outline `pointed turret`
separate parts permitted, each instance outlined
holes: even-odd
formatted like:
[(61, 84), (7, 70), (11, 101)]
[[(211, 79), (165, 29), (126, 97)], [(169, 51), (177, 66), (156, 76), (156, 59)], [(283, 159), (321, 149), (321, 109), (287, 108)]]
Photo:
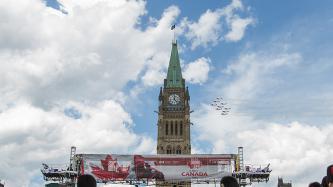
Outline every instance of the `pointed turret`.
[(170, 88), (184, 88), (185, 85), (184, 84), (185, 81), (183, 80), (181, 70), (180, 63), (177, 46), (177, 42), (172, 42), (172, 49), (169, 63), (167, 77), (165, 80), (165, 87)]
[(160, 87), (159, 100), (160, 101), (162, 101), (163, 97), (163, 91), (162, 87)]
[(186, 87), (186, 90), (185, 95), (188, 100), (190, 100), (190, 97), (188, 87)]

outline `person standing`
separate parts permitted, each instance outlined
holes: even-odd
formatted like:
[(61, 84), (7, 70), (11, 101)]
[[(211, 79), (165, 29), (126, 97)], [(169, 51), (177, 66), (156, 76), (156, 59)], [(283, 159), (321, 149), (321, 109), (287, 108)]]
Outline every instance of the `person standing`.
[(327, 178), (327, 176), (324, 176), (322, 180), (322, 184), (321, 182), (322, 187), (328, 187)]
[(78, 177), (77, 187), (95, 187), (97, 186), (95, 178), (91, 175), (82, 175)]
[(223, 187), (239, 187), (239, 185), (236, 178), (235, 178), (231, 176), (226, 176), (222, 178), (221, 181), (220, 186)]
[(321, 187), (321, 184), (318, 182), (314, 182), (310, 183), (308, 187)]
[(333, 187), (333, 165), (331, 165), (327, 167), (327, 176), (326, 177), (328, 178), (326, 178), (328, 185), (328, 187)]

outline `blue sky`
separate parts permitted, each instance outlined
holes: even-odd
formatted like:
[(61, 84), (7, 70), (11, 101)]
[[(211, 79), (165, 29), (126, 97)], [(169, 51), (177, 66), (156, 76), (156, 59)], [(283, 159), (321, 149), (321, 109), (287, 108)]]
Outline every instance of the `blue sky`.
[[(307, 122), (326, 123), (332, 120), (330, 111), (326, 111), (329, 106), (319, 106), (320, 98), (318, 91), (322, 90), (330, 92), (330, 73), (333, 67), (329, 66), (325, 71), (312, 72), (315, 66), (321, 66), (321, 62), (316, 62), (324, 53), (327, 55), (333, 51), (328, 48), (331, 43), (329, 36), (333, 28), (330, 24), (332, 17), (330, 14), (332, 8), (324, 3), (320, 7), (316, 2), (310, 1), (303, 1), (301, 7), (299, 3), (292, 3), (288, 2), (288, 6), (284, 3), (273, 1), (255, 2), (244, 1), (243, 3), (251, 8), (249, 15), (253, 16), (256, 20), (254, 25), (249, 27), (241, 41), (233, 42), (220, 42), (218, 45), (206, 48), (199, 48), (193, 51), (189, 50), (184, 51), (181, 56), (186, 61), (190, 61), (201, 56), (205, 56), (210, 58), (214, 69), (210, 72), (209, 78), (206, 83), (201, 85), (189, 84), (192, 98), (192, 107), (196, 110), (202, 102), (209, 103), (217, 94), (211, 93), (212, 82), (217, 80), (226, 85), (232, 77), (220, 75), (222, 70), (234, 59), (242, 52), (253, 51), (263, 51), (271, 52), (264, 48), (277, 48), (272, 51), (279, 53), (284, 47), (275, 45), (290, 45), (290, 51), (295, 51), (300, 53), (303, 57), (302, 63), (297, 70), (289, 69), (278, 70), (274, 78), (281, 79), (282, 83), (274, 88), (274, 93), (264, 92), (262, 98), (265, 103), (264, 105), (260, 99), (251, 100), (245, 102), (251, 102), (248, 107), (244, 108), (246, 115), (252, 115), (259, 118), (281, 122), (298, 120), (307, 123)], [(164, 8), (176, 4), (182, 11), (181, 15), (196, 19), (204, 12), (208, 9), (214, 10), (225, 5), (228, 2), (211, 1), (205, 5), (192, 3), (190, 8), (186, 3), (164, 2), (155, 1), (147, 3), (147, 8), (150, 16), (158, 17)], [(149, 107), (142, 116), (134, 114), (134, 118), (137, 125), (135, 129), (139, 132), (150, 132), (154, 134), (155, 129), (143, 124), (154, 124), (156, 121), (156, 115), (151, 112), (157, 108), (157, 102), (155, 101), (148, 106), (142, 102), (142, 107)], [(149, 100), (149, 98), (157, 98), (158, 90), (159, 85), (140, 95), (143, 100)], [(290, 102), (286, 97), (291, 96), (299, 107), (290, 106)], [(274, 105), (278, 104), (271, 98), (276, 96), (281, 108), (276, 108)], [(302, 95), (306, 98), (300, 100), (295, 98), (298, 94)], [(311, 112), (310, 115), (306, 114), (298, 114), (299, 112)], [(180, 42), (186, 43), (186, 40), (179, 38)], [(277, 43), (278, 40), (285, 40), (284, 43)], [(243, 98), (232, 98), (241, 100)], [(332, 3), (326, 1), (328, 5)], [(316, 47), (323, 48), (319, 50)], [(154, 118), (150, 117), (154, 114)]]
[[(222, 153), (237, 152), (237, 146), (245, 146), (245, 164), (271, 164), (273, 170), (271, 182), (265, 186), (277, 185), (277, 175), (294, 182), (295, 186), (304, 186), (313, 181), (320, 181), (327, 165), (332, 164), (333, 140), (330, 135), (333, 131), (332, 45), (333, 21), (332, 8), (333, 2), (327, 0), (319, 1), (251, 1), (247, 0), (191, 2), (187, 1), (159, 1), (49, 0), (29, 0), (15, 1), (5, 0), (0, 3), (0, 95), (0, 122), (3, 127), (0, 131), (1, 168), (5, 168), (0, 174), (10, 186), (40, 186), (41, 180), (39, 169), (41, 162), (60, 163), (67, 162), (70, 145), (78, 146), (78, 152), (103, 153), (137, 153), (154, 154), (156, 145), (157, 97), (165, 76), (171, 48), (172, 32), (169, 27), (175, 23), (183, 72), (190, 90), (192, 113), (192, 141), (194, 153)], [(231, 108), (229, 116), (221, 116), (209, 106), (210, 101), (221, 95)], [(17, 158), (22, 152), (26, 155), (24, 159)], [(23, 181), (15, 180), (19, 174)]]

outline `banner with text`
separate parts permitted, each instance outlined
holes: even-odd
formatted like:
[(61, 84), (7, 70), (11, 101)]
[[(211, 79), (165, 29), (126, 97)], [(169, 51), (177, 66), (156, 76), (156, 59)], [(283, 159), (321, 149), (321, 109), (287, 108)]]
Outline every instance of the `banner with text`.
[(221, 155), (126, 155), (104, 154), (83, 154), (77, 155), (81, 159), (80, 174), (90, 174), (94, 176), (98, 182), (123, 181), (153, 180), (156, 181), (190, 181), (194, 180), (207, 181), (219, 181), (223, 176), (230, 175), (234, 168), (234, 155), (229, 154)]

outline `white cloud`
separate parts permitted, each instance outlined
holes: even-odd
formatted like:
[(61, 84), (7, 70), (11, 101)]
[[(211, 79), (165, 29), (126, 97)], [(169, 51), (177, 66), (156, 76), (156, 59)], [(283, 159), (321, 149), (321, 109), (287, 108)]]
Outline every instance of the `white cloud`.
[(237, 10), (238, 11), (246, 12), (242, 3), (240, 0), (233, 0), (230, 4), (225, 7), (220, 9), (216, 9), (215, 11), (209, 10), (202, 14), (197, 22), (188, 21), (185, 17), (180, 25), (186, 30), (185, 35), (188, 40), (192, 42), (191, 49), (193, 50), (199, 46), (208, 47), (208, 45), (216, 45), (220, 40), (224, 38), (228, 41), (232, 41), (235, 42), (240, 40), (243, 38), (246, 28), (250, 25), (254, 23), (254, 19), (250, 17), (242, 18), (237, 14)]
[(239, 58), (229, 65), (227, 67), (224, 71), (226, 75), (230, 76), (235, 77), (233, 81), (229, 83), (227, 87), (224, 90), (222, 94), (229, 98), (245, 99), (249, 99), (258, 94), (261, 90), (262, 86), (267, 86), (267, 83), (272, 80), (269, 75), (273, 73), (279, 68), (295, 65), (301, 61), (302, 57), (299, 53), (293, 53), (271, 54), (267, 54), (259, 52), (253, 52), (249, 53), (240, 54)]
[(286, 124), (278, 124), (265, 121), (255, 120), (248, 116), (239, 116), (235, 115), (225, 116), (220, 116), (211, 111), (205, 115), (200, 114), (193, 117), (197, 125), (195, 130), (200, 139), (210, 142), (213, 147), (212, 152), (217, 154), (226, 153), (237, 153), (237, 146), (243, 146), (245, 151), (244, 156), (246, 164), (258, 167), (271, 163), (271, 168), (273, 171), (270, 177), (271, 181), (269, 185), (276, 185), (276, 181), (278, 176), (288, 180), (293, 180), (293, 185), (298, 186), (304, 186), (308, 184), (312, 181), (320, 181), (325, 174), (325, 169), (332, 161), (333, 151), (333, 140), (330, 135), (333, 133), (333, 125), (328, 124), (324, 127), (320, 128), (314, 125), (303, 124), (299, 122), (294, 122)]
[[(48, 111), (35, 107), (27, 103), (21, 103), (11, 107), (0, 114), (0, 119), (2, 126), (0, 130), (0, 148), (1, 154), (0, 165), (2, 169), (0, 174), (8, 186), (31, 186), (31, 178), (42, 175), (39, 170), (41, 162), (60, 163), (65, 163), (69, 153), (70, 146), (74, 145), (78, 147), (78, 152), (101, 153), (111, 152), (124, 153), (129, 153), (134, 150), (139, 153), (152, 153), (155, 149), (155, 142), (149, 137), (138, 135), (132, 132), (131, 128), (132, 120), (129, 115), (123, 109), (121, 105), (111, 100), (109, 100), (93, 105), (86, 105), (78, 103), (69, 103), (68, 105), (77, 109), (83, 116), (79, 119), (74, 119), (67, 116), (63, 113), (64, 108), (60, 107), (56, 107)], [(15, 179), (20, 177), (20, 181)]]
[(187, 22), (187, 20), (184, 20), (188, 27), (189, 31), (185, 35), (188, 39), (192, 41), (191, 49), (194, 49), (200, 45), (202, 45), (206, 48), (208, 44), (216, 45), (219, 39), (219, 33), (221, 30), (221, 25), (219, 21), (221, 15), (217, 12), (212, 12), (211, 10), (207, 10), (204, 14), (201, 15), (198, 21), (198, 22), (191, 23), (193, 22)]
[(205, 141), (209, 141), (213, 147), (213, 152), (216, 153), (221, 152), (219, 153), (230, 151), (230, 148), (226, 139), (230, 139), (232, 142), (235, 132), (240, 132), (246, 129), (251, 128), (256, 128), (259, 124), (255, 123), (251, 116), (237, 116), (237, 112), (235, 115), (233, 107), (230, 115), (222, 116), (209, 105), (202, 104), (196, 111), (192, 116), (195, 125), (194, 127), (194, 131), (196, 135), (196, 139)]
[(333, 151), (333, 140), (330, 135), (333, 133), (333, 125), (328, 125), (322, 129), (315, 126), (295, 122), (288, 124), (267, 124), (265, 128), (238, 133), (237, 137), (244, 146), (247, 147), (249, 154), (247, 157), (249, 161), (271, 162), (273, 169), (272, 177), (281, 176), (287, 178), (293, 178), (293, 185), (298, 186), (303, 186), (310, 183), (312, 181), (320, 181), (325, 174), (326, 167), (332, 162)]
[(249, 25), (254, 23), (254, 20), (251, 18), (246, 18), (244, 19), (240, 18), (236, 17), (238, 18), (233, 18), (231, 22), (230, 21), (230, 26), (228, 26), (232, 29), (225, 35), (226, 40), (229, 41), (238, 41), (242, 39), (244, 35), (245, 31), (248, 26)]
[[(214, 96), (222, 96), (227, 106), (225, 107), (231, 107), (229, 115), (222, 116), (212, 107), (210, 105), (202, 104), (197, 112), (193, 114), (199, 129), (198, 132), (205, 132), (199, 135), (199, 139), (205, 140), (206, 139), (214, 138), (217, 143), (223, 148), (224, 142), (219, 140), (223, 140), (224, 136), (228, 136), (238, 131), (242, 131), (251, 128), (260, 128), (260, 121), (256, 121), (248, 111), (247, 106), (251, 101), (258, 102), (257, 97), (260, 97), (261, 93), (277, 84), (273, 73), (282, 68), (289, 68), (297, 65), (301, 61), (302, 57), (299, 53), (284, 53), (280, 54), (259, 52), (249, 52), (240, 54), (239, 57), (232, 61), (230, 63), (222, 72), (221, 79), (216, 79), (215, 83), (212, 84)], [(213, 127), (210, 128), (206, 127), (207, 122)], [(229, 82), (219, 81), (222, 79), (227, 80)]]
[[(0, 59), (1, 63), (0, 74), (0, 119), (1, 123), (0, 136), (1, 168), (0, 175), (6, 182), (7, 186), (41, 186), (35, 179), (42, 176), (39, 170), (41, 162), (58, 162), (62, 163), (67, 160), (70, 146), (74, 145), (78, 147), (78, 152), (84, 152), (153, 153), (155, 149), (155, 141), (147, 136), (137, 134), (133, 132), (131, 116), (127, 113), (119, 103), (125, 103), (126, 97), (121, 89), (130, 81), (137, 81), (140, 73), (145, 72), (146, 67), (159, 71), (169, 59), (153, 61), (168, 56), (172, 34), (169, 30), (170, 25), (179, 14), (179, 9), (173, 6), (167, 9), (159, 20), (145, 29), (139, 27), (140, 17), (146, 13), (144, 1), (126, 1), (122, 0), (110, 1), (79, 1), (62, 1), (63, 7), (68, 13), (67, 15), (46, 6), (42, 1), (34, 0), (8, 1), (0, 1)], [(64, 114), (64, 110), (69, 107), (78, 110), (83, 117), (75, 120)]]
[[(320, 181), (325, 174), (325, 169), (332, 161), (333, 151), (331, 134), (333, 133), (333, 126), (331, 123), (321, 126), (316, 123), (305, 124), (302, 119), (291, 122), (275, 122), (270, 118), (257, 118), (253, 113), (249, 112), (259, 106), (265, 106), (265, 111), (278, 106), (270, 106), (262, 101), (268, 96), (262, 93), (268, 92), (277, 85), (285, 83), (279, 81), (281, 70), (285, 73), (287, 69), (296, 69), (303, 63), (302, 54), (295, 52), (278, 52), (270, 49), (270, 50), (242, 53), (225, 68), (221, 77), (228, 80), (228, 82), (223, 82), (218, 79), (214, 85), (213, 83), (215, 96), (222, 96), (227, 104), (231, 109), (229, 114), (225, 116), (220, 115), (215, 109), (205, 104), (201, 105), (192, 116), (195, 125), (193, 130), (198, 140), (201, 140), (212, 145), (212, 153), (237, 153), (237, 146), (243, 146), (245, 151), (244, 156), (246, 164), (253, 164), (257, 166), (271, 163), (271, 168), (273, 171), (270, 178), (271, 182), (265, 185), (271, 186), (276, 185), (277, 176), (282, 176), (286, 180), (293, 180), (293, 186), (306, 186), (312, 181)], [(248, 109), (248, 103), (254, 102), (253, 108)], [(293, 98), (284, 102), (293, 103)], [(278, 121), (280, 121), (283, 116), (279, 116)]]
[(186, 80), (191, 83), (196, 83), (201, 84), (207, 81), (209, 72), (211, 68), (210, 66), (210, 62), (211, 62), (209, 58), (205, 58), (203, 57), (187, 64), (184, 69), (183, 75)]
[(167, 69), (168, 63), (168, 59), (170, 58), (169, 53), (160, 53), (155, 55), (154, 54), (153, 58), (148, 60), (148, 64), (146, 72), (144, 74), (141, 79), (144, 85), (148, 86), (161, 85), (163, 84), (163, 81), (166, 76), (166, 72), (164, 71)]
[[(68, 15), (62, 13), (46, 6), (43, 2), (34, 0), (28, 1), (2, 1), (0, 32), (0, 59), (3, 63), (0, 71), (2, 75), (0, 93), (5, 96), (2, 100), (23, 99), (27, 98), (33, 100), (34, 104), (45, 106), (50, 105), (49, 100), (63, 100), (70, 99), (74, 100), (93, 99), (97, 100), (104, 99), (116, 94), (130, 81), (137, 81), (143, 71), (142, 85), (149, 86), (159, 84), (159, 79), (164, 75), (167, 65), (172, 35), (169, 28), (181, 12), (177, 6), (171, 6), (165, 10), (160, 19), (151, 18), (150, 25), (145, 29), (139, 28), (141, 15), (146, 14), (145, 1), (125, 1), (121, 0), (111, 1), (100, 0), (96, 1), (60, 1)], [(188, 23), (189, 32), (185, 34), (192, 42), (192, 48), (202, 45), (214, 44), (219, 37), (220, 25), (218, 21), (223, 13), (233, 15), (236, 9), (243, 7), (240, 1), (234, 1), (225, 8), (214, 11), (209, 10), (201, 16), (197, 22)], [(183, 34), (187, 26), (183, 24), (177, 28), (177, 33)], [(20, 15), (26, 15), (23, 19)], [(121, 43), (121, 48), (117, 45)]]
[(156, 72), (161, 72), (167, 63), (168, 59), (160, 60), (160, 56), (166, 57), (169, 53), (172, 34), (168, 28), (181, 11), (176, 7), (172, 6), (165, 10), (161, 18), (144, 30), (139, 27), (141, 16), (146, 13), (144, 1), (126, 1), (122, 0), (106, 1), (61, 1), (64, 7), (68, 12), (68, 16), (45, 6), (43, 2), (35, 0), (21, 1), (1, 1), (0, 8), (1, 15), (0, 32), (0, 59), (2, 63), (0, 71), (1, 77), (0, 82), (1, 86), (0, 91), (3, 101), (22, 99), (32, 100), (34, 104), (41, 106), (50, 106), (50, 101), (59, 100), (101, 100), (109, 98), (119, 93), (128, 82), (140, 80), (138, 75), (148, 69), (147, 74), (143, 80), (145, 85), (151, 85), (158, 78)]
[(221, 14), (225, 16), (225, 20), (228, 28), (229, 30), (224, 36), (227, 42), (228, 41), (236, 42), (242, 39), (244, 35), (246, 28), (250, 25), (254, 24), (254, 19), (251, 17), (242, 18), (236, 13), (234, 12), (239, 11), (244, 11), (244, 7), (241, 1), (239, 0), (233, 0), (229, 5), (222, 10), (221, 9)]
[(237, 146), (244, 146), (244, 152), (245, 164), (251, 165), (257, 167), (271, 163), (271, 168), (273, 171), (271, 175), (269, 184), (257, 185), (260, 186), (269, 186), (276, 185), (277, 177), (282, 177), (286, 180), (292, 180), (294, 186), (306, 186), (312, 181), (320, 181), (325, 174), (325, 170), (328, 165), (332, 163), (333, 149), (333, 140), (330, 135), (333, 133), (333, 126), (331, 123), (319, 128), (317, 124), (306, 124), (295, 121), (290, 123), (273, 123), (269, 121), (254, 119), (251, 115), (239, 113), (232, 109), (230, 115), (222, 116), (208, 105), (203, 105), (196, 111), (192, 117), (195, 125), (193, 130), (195, 134), (195, 139), (203, 141), (212, 145), (212, 153), (220, 154), (225, 153), (237, 153)]
[[(319, 161), (329, 161), (328, 158), (332, 153), (331, 149), (333, 139), (329, 136), (332, 132), (333, 125), (328, 125), (324, 128), (302, 124), (298, 122), (294, 122), (285, 125), (283, 124), (267, 124), (265, 128), (240, 132), (237, 137), (247, 146), (251, 142), (246, 142), (246, 140), (252, 140), (256, 139), (257, 144), (252, 145), (250, 149), (255, 149), (257, 152), (260, 148), (263, 154), (259, 154), (257, 158), (261, 159), (265, 157), (269, 157), (281, 163), (277, 164), (277, 170), (281, 170), (278, 174), (282, 174), (282, 170), (288, 165), (293, 164), (301, 166), (304, 165), (303, 159), (317, 159), (317, 166)], [(299, 168), (295, 168), (294, 170), (283, 171), (285, 175), (295, 175), (300, 173)], [(289, 159), (294, 160), (299, 160), (299, 162), (287, 160)]]
[(155, 70), (151, 69), (150, 70), (146, 72), (142, 78), (144, 84), (148, 86), (161, 85), (162, 85), (162, 83), (165, 77), (166, 77), (166, 73), (164, 72), (160, 72), (159, 70)]
[(225, 14), (229, 17), (231, 17), (232, 16), (234, 11), (237, 10), (243, 10), (244, 8), (243, 4), (241, 0), (232, 0), (230, 4), (224, 8), (224, 12), (223, 10), (224, 14)]

